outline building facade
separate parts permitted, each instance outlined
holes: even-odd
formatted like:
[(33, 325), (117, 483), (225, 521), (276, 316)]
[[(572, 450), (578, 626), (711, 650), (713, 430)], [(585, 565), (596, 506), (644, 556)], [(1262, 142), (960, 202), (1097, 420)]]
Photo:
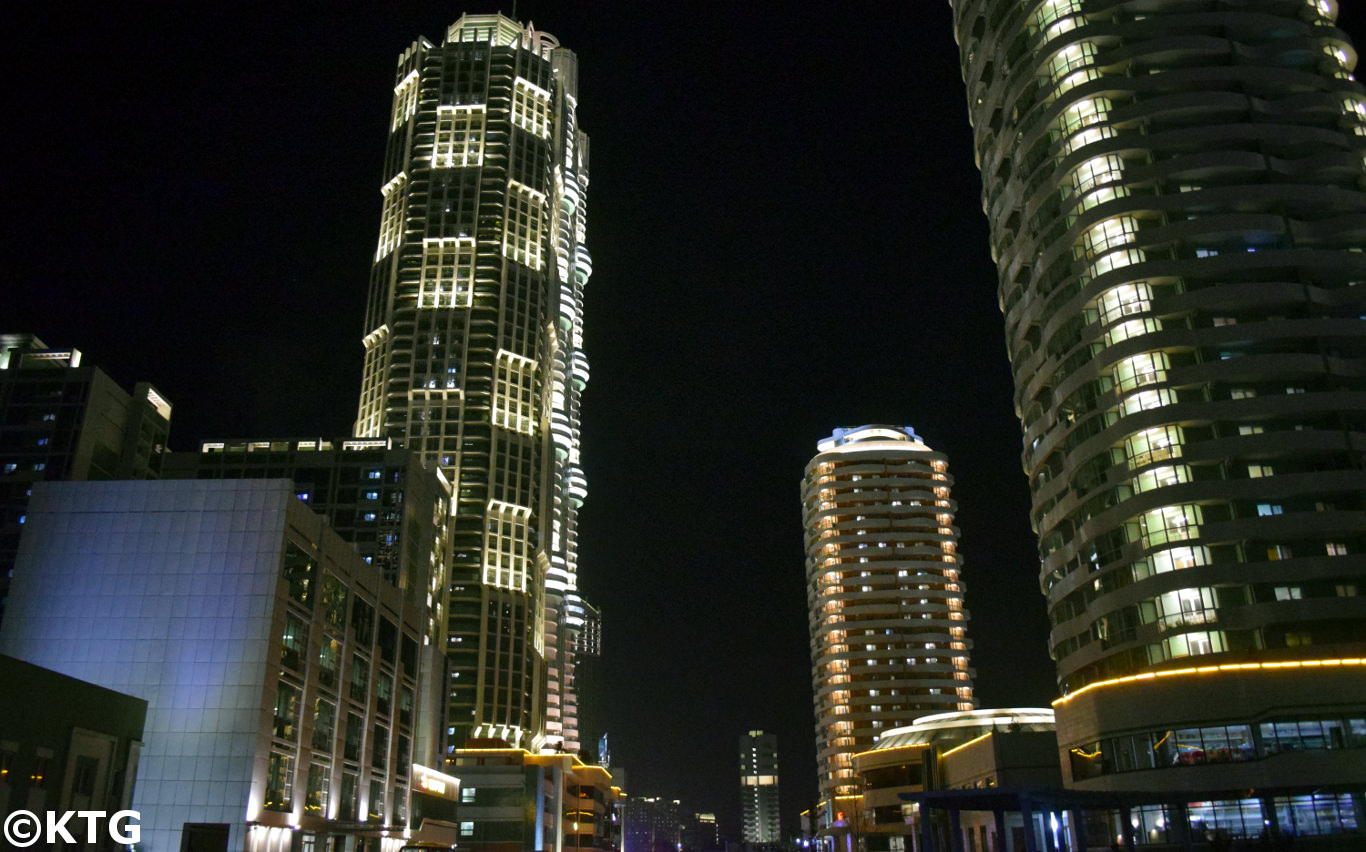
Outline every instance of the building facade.
[(449, 723), (457, 740), (493, 737), (534, 750), (544, 745), (579, 749), (570, 682), (574, 620), (564, 612), (565, 597), (577, 589), (576, 516), (587, 490), (579, 459), (579, 401), (589, 370), (582, 348), (582, 298), (592, 265), (584, 240), (589, 140), (577, 127), (577, 58), (551, 36), (499, 15), (466, 15), (450, 27), (440, 45), (421, 37), (399, 57), (382, 182), (381, 229), (373, 263), (364, 339), (366, 354), (356, 435), (394, 439), (440, 466), (453, 488), (448, 658), (454, 673), (448, 697)]
[(781, 842), (781, 830), (777, 736), (754, 729), (739, 738), (739, 753), (741, 797), (741, 840), (753, 844), (777, 844)]
[(84, 360), (79, 349), (53, 350), (31, 334), (0, 334), (0, 617), (1, 621), (27, 508), (29, 492), (35, 482), (62, 480), (156, 479), (160, 474), (170, 429), (171, 405), (148, 383), (137, 383), (130, 394), (96, 366)]
[(0, 815), (23, 809), (37, 814), (46, 811), (104, 811), (94, 833), (102, 842), (112, 834), (131, 838), (123, 819), (113, 819), (118, 812), (129, 810), (135, 788), (148, 702), (72, 678), (5, 655), (0, 656), (0, 721)]
[(682, 842), (682, 809), (680, 800), (649, 796), (636, 796), (623, 799), (620, 809), (622, 852), (676, 852)]
[(961, 559), (946, 457), (925, 445), (909, 427), (871, 425), (834, 431), (806, 467), (802, 490), (819, 784), (829, 814), (838, 798), (859, 793), (851, 756), (872, 746), (884, 730), (906, 725), (921, 715), (974, 708)]
[(416, 784), (441, 757), (418, 740), (418, 708), (425, 692), (442, 688), (422, 678), (425, 604), (409, 600), (297, 499), (290, 480), (41, 483), (35, 487), (19, 559), (10, 617), (0, 628), (0, 652), (147, 702), (146, 723), (131, 806), (141, 814), (141, 841), (149, 849), (193, 848), (269, 852), (301, 843), (356, 852), (401, 846), (404, 830), (415, 830), (410, 805), (433, 790)]
[(1217, 816), (1239, 835), (1305, 822), (1342, 825), (1366, 779), (1359, 727), (1366, 712), (1366, 514), (1366, 393), (1366, 228), (1366, 91), (1352, 76), (1357, 55), (1336, 21), (1334, 0), (1258, 0), (1242, 3), (954, 0), (953, 9), (1011, 360), (1052, 632), (1049, 641), (1062, 694), (1056, 722), (1068, 783), (1083, 789), (1187, 790), (1217, 805)]
[[(1087, 844), (1073, 844), (1063, 829), (1057, 842), (1049, 843), (1051, 817), (1046, 803), (1062, 789), (1053, 710), (1040, 708), (1003, 708), (952, 712), (923, 717), (908, 726), (887, 731), (874, 748), (855, 756), (855, 765), (864, 790), (860, 799), (843, 809), (846, 824), (855, 828), (868, 852), (897, 849), (925, 852), (935, 849), (972, 849), (981, 852), (1006, 852), (1027, 849), (1027, 834), (1035, 849), (1083, 850)], [(950, 820), (934, 814), (906, 794), (964, 790), (960, 803), (966, 806)], [(975, 798), (970, 791), (1010, 792), (1007, 796)], [(1053, 806), (1053, 812), (1068, 820), (1067, 806)], [(952, 795), (943, 795), (939, 802), (955, 800)], [(1038, 800), (1032, 809), (1028, 805), (1031, 796)]]
[(507, 852), (571, 850), (610, 850), (619, 848), (615, 812), (619, 792), (606, 768), (585, 764), (571, 754), (552, 752), (532, 753), (521, 749), (507, 748), (502, 740), (472, 742), (458, 751), (449, 768), (460, 778), (459, 848), (480, 852)]

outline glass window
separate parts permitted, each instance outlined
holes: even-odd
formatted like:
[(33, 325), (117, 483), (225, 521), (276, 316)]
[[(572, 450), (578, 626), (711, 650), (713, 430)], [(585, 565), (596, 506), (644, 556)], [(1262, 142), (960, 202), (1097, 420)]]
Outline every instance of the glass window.
[(324, 687), (335, 687), (340, 658), (340, 642), (330, 637), (325, 637), (320, 647), (318, 663), (318, 680), (320, 685)]
[(382, 671), (377, 680), (376, 689), (377, 700), (376, 711), (386, 716), (390, 715), (392, 707), (393, 681), (393, 675)]
[(307, 606), (312, 604), (312, 588), (317, 564), (297, 545), (290, 541), (285, 549), (283, 574), (289, 588), (289, 594), (292, 599)]
[(385, 782), (381, 779), (372, 779), (370, 783), (370, 792), (368, 814), (369, 819), (383, 820), (385, 811)]
[(357, 820), (359, 815), (358, 802), (358, 778), (355, 773), (344, 772), (342, 776), (342, 783), (339, 807), (338, 819), (352, 821)]
[(305, 812), (317, 815), (323, 815), (326, 811), (330, 780), (330, 767), (315, 763), (309, 766), (308, 785), (304, 808)]
[(335, 729), (336, 708), (332, 703), (319, 697), (315, 703), (312, 740), (312, 748), (327, 752), (332, 752)]
[(389, 731), (387, 727), (377, 723), (372, 730), (372, 768), (382, 769), (387, 766), (389, 754)]
[(292, 613), (286, 613), (284, 630), (281, 645), (281, 664), (287, 668), (302, 672), (302, 665), (308, 644), (308, 636), (307, 627), (301, 619)]
[(344, 631), (346, 609), (347, 589), (343, 582), (331, 574), (324, 572), (322, 583), (322, 601), (324, 621), (330, 626), (340, 631)]
[(398, 631), (394, 623), (386, 617), (381, 616), (379, 622), (378, 650), (383, 661), (392, 665), (396, 661)]
[(348, 713), (345, 744), (344, 749), (344, 759), (359, 762), (362, 744), (364, 722), (362, 717), (354, 713)]
[(290, 756), (273, 751), (269, 756), (265, 795), (263, 805), (267, 810), (287, 811), (291, 809), (294, 759)]
[(367, 648), (373, 641), (374, 620), (375, 612), (373, 607), (358, 597), (354, 599), (351, 613), (353, 634), (356, 641)]
[(369, 693), (369, 662), (359, 655), (354, 655), (351, 669), (350, 698), (355, 701), (368, 705)]
[(298, 712), (298, 706), (300, 698), (300, 689), (284, 681), (280, 681), (277, 690), (277, 696), (274, 711), (274, 736), (278, 738), (293, 740), (297, 735)]

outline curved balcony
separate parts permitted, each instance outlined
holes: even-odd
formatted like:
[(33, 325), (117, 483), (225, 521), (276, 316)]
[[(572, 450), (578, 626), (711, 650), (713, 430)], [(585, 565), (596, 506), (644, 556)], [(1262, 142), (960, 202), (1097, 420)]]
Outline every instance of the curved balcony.
[(587, 495), (587, 486), (586, 479), (581, 469), (574, 467), (570, 467), (567, 472), (566, 483), (567, 491), (572, 502), (577, 506), (581, 506)]

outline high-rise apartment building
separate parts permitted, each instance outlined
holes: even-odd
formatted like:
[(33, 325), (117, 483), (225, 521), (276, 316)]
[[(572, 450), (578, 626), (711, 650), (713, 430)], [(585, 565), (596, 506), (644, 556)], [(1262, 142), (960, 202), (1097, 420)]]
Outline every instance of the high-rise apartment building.
[(741, 840), (753, 844), (777, 844), (781, 842), (778, 747), (776, 735), (765, 733), (761, 730), (752, 730), (739, 738), (739, 758), (741, 797)]
[(1329, 0), (1095, 2), (1090, 0), (954, 0), (953, 7), (1006, 327), (1052, 632), (1049, 639), (1063, 696), (1056, 708), (1068, 783), (1090, 789), (1258, 791), (1222, 794), (1210, 819), (1242, 835), (1352, 811), (1345, 793), (1366, 781), (1366, 725), (1366, 469), (1366, 286), (1366, 91), (1352, 76), (1356, 56)]
[(148, 383), (137, 383), (131, 394), (75, 349), (53, 350), (32, 334), (4, 334), (0, 336), (0, 620), (3, 614), (31, 490), (35, 482), (62, 480), (158, 479), (170, 430), (171, 405)]
[(806, 466), (802, 489), (806, 568), (820, 790), (827, 803), (859, 792), (851, 756), (872, 746), (883, 730), (908, 725), (918, 716), (974, 708), (963, 580), (946, 457), (926, 446), (910, 427), (872, 425), (838, 430), (818, 444), (818, 453)]
[(578, 749), (568, 678), (575, 620), (562, 604), (576, 588), (576, 523), (586, 489), (579, 459), (579, 401), (589, 372), (582, 346), (581, 301), (592, 263), (584, 242), (589, 139), (577, 127), (577, 58), (551, 36), (499, 15), (466, 15), (450, 27), (439, 45), (420, 37), (399, 57), (382, 184), (381, 226), (372, 269), (364, 340), (365, 364), (356, 435), (393, 438), (439, 465), (453, 487), (448, 658), (451, 669), (448, 724), (456, 744), (469, 737), (496, 738), (533, 750), (545, 744)]

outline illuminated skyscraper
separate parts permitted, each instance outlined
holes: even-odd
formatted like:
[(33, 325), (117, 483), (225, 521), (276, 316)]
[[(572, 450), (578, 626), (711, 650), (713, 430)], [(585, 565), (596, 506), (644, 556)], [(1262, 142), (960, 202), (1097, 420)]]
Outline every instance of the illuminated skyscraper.
[(820, 791), (827, 801), (859, 792), (851, 755), (870, 748), (883, 730), (908, 725), (918, 716), (974, 708), (960, 560), (946, 457), (928, 448), (909, 427), (871, 426), (836, 430), (806, 467), (802, 496)]
[(739, 738), (739, 758), (741, 787), (742, 841), (752, 844), (777, 844), (781, 842), (780, 825), (779, 772), (777, 736), (754, 729)]
[(448, 659), (451, 669), (448, 723), (457, 746), (467, 737), (496, 737), (530, 749), (562, 742), (568, 751), (579, 748), (564, 673), (576, 622), (562, 610), (564, 597), (576, 589), (576, 513), (587, 491), (579, 462), (579, 398), (589, 373), (582, 345), (581, 304), (592, 261), (584, 245), (588, 139), (576, 126), (577, 59), (551, 36), (499, 15), (466, 15), (450, 27), (440, 45), (420, 38), (399, 57), (383, 177), (381, 228), (372, 271), (364, 341), (366, 356), (356, 435), (395, 438), (440, 466), (453, 487)]
[(1071, 784), (1090, 789), (1257, 790), (1262, 799), (1230, 799), (1224, 812), (1237, 834), (1293, 825), (1295, 809), (1351, 811), (1342, 793), (1366, 783), (1366, 760), (1349, 748), (1366, 744), (1366, 486), (1366, 253), (1366, 90), (1352, 77), (1357, 55), (1336, 20), (1334, 0), (1253, 0), (1234, 2), (1046, 0), (954, 0), (953, 7), (1012, 365), (1052, 631), (1049, 641), (1064, 698), (1057, 704), (1058, 732)]

